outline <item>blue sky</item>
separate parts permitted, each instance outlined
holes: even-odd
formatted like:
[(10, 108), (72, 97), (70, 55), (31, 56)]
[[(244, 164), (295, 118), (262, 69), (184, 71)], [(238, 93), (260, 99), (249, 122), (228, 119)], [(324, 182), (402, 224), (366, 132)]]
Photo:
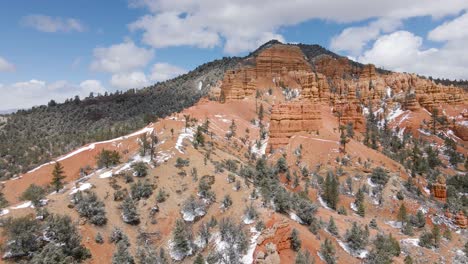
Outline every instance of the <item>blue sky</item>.
[(273, 0), (246, 1), (202, 0), (198, 1), (182, 0), (105, 0), (95, 1), (24, 0), (8, 1), (0, 1), (0, 93), (0, 110), (27, 107), (46, 103), (52, 98), (62, 101), (76, 94), (86, 96), (91, 91), (99, 92), (121, 90), (148, 85), (177, 75), (192, 69), (201, 64), (225, 56), (244, 55), (269, 39), (275, 38), (285, 42), (298, 42), (321, 45), (333, 51), (365, 63), (374, 63), (384, 68), (450, 78), (468, 79), (468, 57), (463, 50), (468, 38), (468, 2), (457, 0), (429, 0), (408, 2), (403, 0), (381, 1), (296, 0), (288, 2)]

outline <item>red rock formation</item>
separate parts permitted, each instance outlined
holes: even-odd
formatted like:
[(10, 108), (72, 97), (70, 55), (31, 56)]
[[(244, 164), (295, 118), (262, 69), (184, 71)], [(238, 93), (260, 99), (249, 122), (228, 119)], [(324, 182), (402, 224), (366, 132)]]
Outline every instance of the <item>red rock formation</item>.
[(468, 226), (468, 220), (467, 218), (461, 210), (456, 216), (455, 214), (455, 224), (461, 228), (467, 228)]
[(245, 67), (238, 70), (233, 70), (226, 72), (221, 87), (221, 95), (222, 99), (226, 101), (242, 99), (249, 95), (253, 94), (256, 89), (255, 80), (256, 76), (255, 73), (255, 69), (250, 67)]
[(431, 191), (435, 198), (444, 199), (446, 199), (447, 195), (446, 190), (446, 183), (445, 178), (441, 177), (439, 177), (438, 176), (437, 183), (433, 184), (431, 190)]
[(286, 102), (274, 105), (271, 112), (270, 129), (270, 138), (269, 143), (272, 149), (278, 148), (287, 144), (291, 136), (298, 132), (307, 132), (319, 130), (322, 126), (321, 113), (318, 105), (316, 105), (303, 101), (297, 101), (295, 102)]
[(460, 124), (456, 124), (458, 125), (455, 125), (454, 130), (455, 135), (462, 139), (464, 141), (468, 141), (468, 127)]
[(264, 76), (267, 77), (271, 76), (274, 74), (281, 74), (284, 70), (289, 71), (312, 71), (308, 63), (305, 59), (303, 54), (299, 47), (295, 46), (283, 45), (275, 45), (271, 47), (266, 49), (259, 54), (256, 59), (256, 72), (258, 77)]

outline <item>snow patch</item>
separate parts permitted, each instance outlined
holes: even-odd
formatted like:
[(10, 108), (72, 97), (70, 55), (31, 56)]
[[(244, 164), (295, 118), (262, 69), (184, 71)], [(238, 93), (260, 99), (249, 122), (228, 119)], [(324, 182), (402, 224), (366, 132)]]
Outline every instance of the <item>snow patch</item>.
[(191, 129), (186, 129), (188, 130), (183, 129), (182, 130), (178, 137), (175, 147), (180, 153), (184, 153), (183, 146), (183, 141), (186, 139), (190, 139), (188, 140), (193, 141), (194, 133), (195, 132)]
[(398, 221), (386, 221), (385, 223), (391, 226), (391, 227), (401, 229), (402, 227), (402, 223)]
[(369, 178), (371, 177), (367, 178), (367, 182), (369, 185), (370, 186), (374, 188), (379, 186), (378, 185), (373, 183), (371, 178)]
[(260, 148), (257, 148), (257, 144), (253, 144), (251, 148), (251, 153), (253, 153), (257, 155), (257, 156), (261, 156), (265, 154), (266, 153), (266, 149), (268, 144), (268, 139), (269, 139), (268, 137), (262, 141), (261, 144)]
[(80, 186), (78, 188), (74, 187), (72, 189), (70, 192), (70, 195), (72, 195), (78, 192), (79, 191), (83, 191), (91, 188), (92, 186), (92, 184), (90, 183), (83, 183), (81, 184), (80, 182)]
[(15, 209), (13, 210), (20, 209), (28, 208), (29, 207), (34, 208), (34, 207), (31, 201), (27, 201), (23, 203), (14, 207), (11, 207), (11, 209)]
[(250, 244), (246, 254), (242, 257), (241, 262), (245, 264), (249, 264), (254, 263), (253, 255), (257, 245), (257, 241), (259, 237), (261, 234), (261, 232), (259, 232), (254, 228), (252, 227), (250, 230), (253, 235), (252, 236), (250, 240)]
[(353, 211), (357, 212), (358, 210), (358, 209), (355, 203), (350, 203), (350, 207)]
[(99, 175), (99, 178), (108, 178), (113, 176), (113, 172), (112, 171), (109, 171), (105, 172)]
[(0, 211), (0, 216), (2, 216), (7, 215), (10, 211), (8, 209), (4, 209)]
[(338, 239), (337, 240), (338, 244), (349, 254), (355, 257), (362, 259), (366, 258), (369, 252), (366, 250), (362, 250), (354, 251), (351, 249), (350, 249), (348, 245), (342, 241)]
[(326, 208), (327, 209), (332, 210), (325, 202), (325, 200), (324, 202), (322, 198), (319, 194), (318, 199), (318, 200), (322, 207)]
[(408, 245), (412, 246), (419, 247), (419, 238), (408, 238), (406, 239), (402, 239), (401, 238), (400, 243), (404, 245)]
[(304, 224), (304, 223), (301, 218), (294, 213), (292, 212), (289, 213), (291, 219), (295, 221), (296, 222), (301, 223), (299, 224)]

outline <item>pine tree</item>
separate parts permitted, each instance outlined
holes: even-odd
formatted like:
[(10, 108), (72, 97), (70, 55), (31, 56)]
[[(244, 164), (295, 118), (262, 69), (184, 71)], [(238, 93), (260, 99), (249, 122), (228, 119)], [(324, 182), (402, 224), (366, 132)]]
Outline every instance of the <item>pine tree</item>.
[(298, 234), (298, 231), (295, 229), (293, 229), (291, 233), (291, 248), (296, 252), (300, 250), (302, 244)]
[(56, 162), (54, 166), (54, 168), (52, 174), (53, 177), (51, 183), (54, 188), (56, 192), (59, 192), (61, 188), (62, 189), (64, 185), (63, 181), (66, 177), (64, 174), (63, 166), (58, 162)]
[(407, 214), (407, 210), (404, 203), (402, 203), (399, 209), (399, 212), (397, 217), (398, 221), (402, 223), (406, 222), (408, 218)]
[(177, 219), (175, 227), (173, 231), (172, 248), (173, 252), (184, 257), (191, 251), (189, 237), (186, 229), (185, 222), (181, 219)]
[(416, 226), (419, 228), (421, 228), (425, 226), (426, 220), (424, 214), (421, 210), (418, 210), (416, 217)]
[(338, 192), (339, 183), (337, 179), (333, 174), (332, 172), (328, 172), (326, 179), (324, 183), (322, 198), (326, 201), (327, 205), (334, 210), (336, 210), (336, 207), (338, 203), (339, 197), (339, 190)]
[(340, 143), (343, 147), (343, 152), (346, 153), (346, 144), (348, 143), (349, 139), (348, 140), (347, 136), (344, 131), (345, 128), (344, 127), (340, 127), (340, 132), (341, 130), (340, 137)]
[(308, 250), (304, 250), (306, 251), (304, 252), (301, 251), (297, 253), (295, 261), (295, 264), (314, 264), (315, 262), (313, 258), (311, 256), (309, 251)]
[(152, 161), (155, 155), (156, 151), (156, 147), (159, 141), (158, 137), (157, 136), (154, 132), (152, 132), (150, 138), (151, 138), (150, 153), (150, 157), (151, 161)]
[(327, 238), (326, 238), (324, 242), (324, 243), (321, 244), (320, 254), (323, 258), (327, 264), (334, 264), (336, 263), (336, 259), (335, 255), (336, 251), (331, 241)]
[(137, 224), (141, 221), (140, 220), (134, 201), (129, 197), (128, 197), (123, 201), (122, 206), (122, 218), (125, 223), (132, 224)]
[(413, 264), (413, 261), (411, 256), (409, 255), (407, 255), (404, 260), (404, 264)]
[(117, 249), (112, 258), (112, 264), (134, 264), (135, 262), (129, 251), (128, 245), (125, 243), (121, 242), (117, 243)]
[(258, 117), (261, 123), (262, 119), (263, 121), (264, 113), (264, 109), (263, 104), (260, 104), (260, 107), (258, 113)]
[(441, 235), (439, 226), (438, 225), (434, 225), (432, 230), (432, 234), (434, 242), (434, 246), (438, 248), (440, 244), (441, 239)]
[(194, 139), (194, 144), (196, 147), (199, 146), (204, 146), (205, 140), (202, 130), (203, 130), (201, 126), (198, 126), (197, 129)]
[(150, 143), (149, 141), (146, 133), (144, 133), (140, 136), (139, 140), (140, 148), (140, 156), (145, 156), (147, 152), (148, 149), (150, 149)]
[(6, 199), (2, 191), (0, 191), (0, 213), (1, 211), (1, 210), (7, 206), (8, 206), (9, 202)]
[(334, 220), (332, 216), (330, 216), (330, 219), (327, 227), (327, 231), (334, 235), (334, 236), (338, 236), (338, 230)]
[(348, 245), (351, 249), (355, 251), (364, 249), (367, 244), (368, 240), (369, 232), (367, 228), (363, 230), (362, 228), (358, 226), (356, 222), (353, 222), (352, 228), (351, 229), (346, 231), (345, 239)]

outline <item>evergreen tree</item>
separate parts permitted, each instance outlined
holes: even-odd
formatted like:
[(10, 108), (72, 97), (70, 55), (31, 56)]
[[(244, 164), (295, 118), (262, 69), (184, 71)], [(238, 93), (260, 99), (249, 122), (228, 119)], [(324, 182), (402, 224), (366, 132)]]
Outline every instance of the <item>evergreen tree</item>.
[(409, 255), (407, 255), (404, 260), (404, 264), (413, 264), (413, 261), (411, 256)]
[(132, 224), (139, 224), (140, 220), (135, 203), (134, 202), (130, 197), (128, 197), (123, 201), (122, 206), (122, 218), (125, 223)]
[(282, 173), (286, 173), (284, 172), (288, 171), (288, 167), (286, 159), (285, 159), (284, 156), (280, 157), (277, 161), (276, 167), (278, 171), (278, 172)]
[(362, 229), (362, 228), (358, 226), (356, 222), (353, 222), (353, 224), (351, 230), (346, 230), (345, 240), (350, 248), (350, 249), (354, 251), (363, 250), (367, 244), (368, 241), (369, 233), (367, 229)]
[(349, 138), (354, 138), (354, 126), (352, 122), (349, 122), (346, 127), (346, 136)]
[(46, 193), (44, 189), (44, 188), (34, 184), (31, 184), (22, 194), (20, 198), (21, 200), (26, 201), (31, 201), (34, 206), (39, 208), (42, 204), (41, 205), (41, 200), (45, 198)]
[(345, 128), (344, 127), (340, 127), (340, 143), (343, 147), (343, 152), (346, 153), (346, 144), (348, 143), (349, 139), (348, 140), (347, 136), (344, 131)]
[(300, 250), (302, 244), (298, 234), (298, 231), (295, 229), (293, 229), (291, 233), (291, 248), (296, 252)]
[(155, 156), (156, 152), (156, 147), (159, 141), (158, 137), (157, 136), (154, 132), (154, 131), (151, 133), (150, 140), (151, 138), (150, 151), (150, 156), (151, 162)]
[(260, 104), (259, 110), (258, 113), (258, 117), (261, 123), (262, 119), (263, 121), (264, 113), (264, 109), (263, 104)]
[(154, 249), (149, 246), (151, 245), (144, 244), (146, 245), (141, 245), (138, 247), (136, 255), (137, 263), (142, 264), (159, 264), (161, 263), (160, 259)]
[(196, 147), (199, 146), (204, 146), (205, 140), (204, 136), (202, 131), (203, 131), (202, 127), (200, 126), (198, 126), (197, 129), (194, 139), (194, 144)]
[(399, 209), (398, 215), (397, 218), (399, 222), (403, 223), (407, 221), (408, 220), (407, 211), (407, 210), (404, 203), (402, 203)]
[(64, 174), (63, 166), (58, 162), (55, 162), (54, 168), (52, 174), (52, 179), (51, 183), (57, 193), (59, 190), (63, 188), (64, 184), (63, 181), (66, 177)]
[(336, 264), (336, 259), (335, 255), (336, 251), (331, 241), (327, 238), (326, 238), (324, 242), (324, 243), (321, 244), (320, 253), (322, 257), (325, 261), (328, 264)]
[(358, 210), (357, 214), (362, 217), (365, 217), (365, 207), (364, 203), (359, 203), (358, 208)]
[(176, 254), (181, 256), (183, 258), (189, 254), (191, 250), (189, 236), (187, 228), (184, 221), (182, 219), (178, 219), (176, 222), (175, 227), (173, 231), (172, 247), (172, 251)]
[(315, 262), (313, 258), (311, 256), (309, 251), (308, 250), (304, 250), (306, 251), (304, 252), (301, 251), (297, 253), (295, 261), (295, 264), (314, 264)]
[(330, 216), (330, 219), (327, 227), (327, 231), (334, 235), (334, 236), (338, 236), (338, 230), (334, 220), (332, 216)]
[(339, 189), (339, 184), (338, 180), (331, 171), (329, 171), (323, 186), (323, 192), (322, 197), (326, 202), (329, 207), (335, 210), (338, 203), (339, 197), (339, 192), (338, 187)]
[(129, 251), (129, 249), (128, 245), (124, 243), (122, 241), (117, 243), (117, 249), (112, 258), (112, 264), (134, 264), (135, 262)]
[(2, 209), (8, 206), (9, 202), (6, 199), (2, 191), (0, 191), (0, 213)]
[(141, 157), (146, 156), (147, 151), (150, 149), (150, 143), (149, 141), (146, 133), (144, 133), (139, 137), (140, 151), (140, 155), (143, 156)]
[(415, 226), (419, 228), (421, 228), (425, 226), (426, 220), (424, 214), (421, 210), (418, 210), (418, 211), (416, 215), (416, 221)]

